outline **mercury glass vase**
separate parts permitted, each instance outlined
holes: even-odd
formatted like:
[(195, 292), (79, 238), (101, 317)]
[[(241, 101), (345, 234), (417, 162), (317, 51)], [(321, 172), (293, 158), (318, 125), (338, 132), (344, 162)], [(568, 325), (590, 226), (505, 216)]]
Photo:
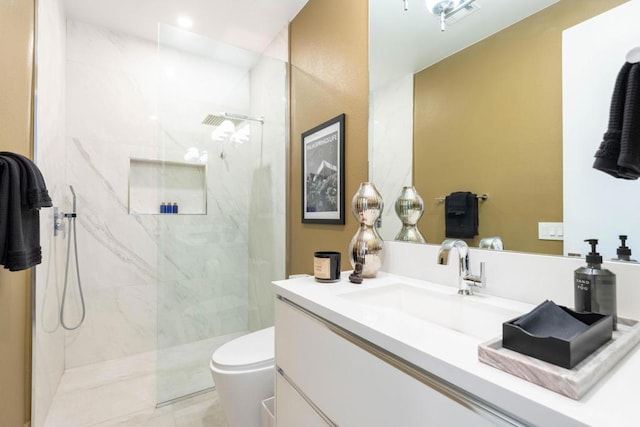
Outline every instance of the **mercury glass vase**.
[(426, 243), (426, 241), (418, 229), (417, 224), (424, 211), (424, 205), (423, 200), (416, 190), (414, 186), (404, 186), (395, 204), (395, 211), (402, 223), (402, 228), (396, 236), (394, 240), (417, 243)]
[(376, 221), (383, 211), (384, 205), (382, 197), (373, 183), (367, 182), (363, 182), (356, 193), (353, 197), (351, 205), (352, 213), (360, 224), (358, 230), (351, 240), (348, 250), (350, 262), (353, 268), (358, 260), (363, 265), (362, 276), (366, 278), (375, 277), (382, 265), (384, 250), (383, 240), (378, 233), (374, 225)]

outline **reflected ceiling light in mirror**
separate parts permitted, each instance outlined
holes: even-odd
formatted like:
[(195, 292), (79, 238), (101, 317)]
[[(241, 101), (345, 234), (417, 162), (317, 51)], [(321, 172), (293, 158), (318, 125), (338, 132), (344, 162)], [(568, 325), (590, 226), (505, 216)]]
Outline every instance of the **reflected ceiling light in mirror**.
[(453, 10), (461, 1), (459, 0), (426, 0), (426, 6), (430, 13), (437, 15), (445, 14)]
[(457, 21), (480, 8), (475, 1), (477, 0), (425, 0), (428, 11), (434, 15), (439, 17), (440, 23), (441, 31), (445, 31), (446, 27), (446, 24), (450, 24)]
[(189, 29), (193, 26), (193, 22), (191, 18), (186, 15), (182, 15), (177, 18), (177, 22), (178, 26), (183, 27), (181, 28)]

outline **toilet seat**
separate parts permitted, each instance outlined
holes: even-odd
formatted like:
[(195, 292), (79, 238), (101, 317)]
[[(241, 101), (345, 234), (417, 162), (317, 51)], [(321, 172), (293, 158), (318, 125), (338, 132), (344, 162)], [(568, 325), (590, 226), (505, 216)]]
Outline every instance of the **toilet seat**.
[(219, 347), (213, 354), (211, 358), (211, 366), (217, 370), (226, 371), (237, 371), (254, 370), (273, 366), (275, 349), (274, 340), (275, 338), (274, 327), (270, 327), (243, 336), (235, 339)]

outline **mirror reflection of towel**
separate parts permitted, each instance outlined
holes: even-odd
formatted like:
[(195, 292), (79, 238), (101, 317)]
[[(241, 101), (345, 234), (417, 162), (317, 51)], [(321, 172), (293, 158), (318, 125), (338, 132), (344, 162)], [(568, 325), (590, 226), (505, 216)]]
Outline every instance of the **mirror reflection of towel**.
[(617, 178), (634, 180), (640, 178), (640, 63), (633, 64), (626, 62), (622, 67), (617, 77), (611, 102), (608, 128), (596, 153), (593, 167)]
[(478, 200), (476, 194), (469, 192), (454, 192), (445, 198), (445, 236), (455, 238), (472, 238), (478, 234)]

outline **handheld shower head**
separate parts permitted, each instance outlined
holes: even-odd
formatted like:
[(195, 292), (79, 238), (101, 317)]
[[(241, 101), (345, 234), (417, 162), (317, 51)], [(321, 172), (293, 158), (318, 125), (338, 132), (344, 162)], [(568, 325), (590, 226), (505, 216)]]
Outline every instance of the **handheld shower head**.
[(72, 193), (72, 210), (75, 215), (76, 212), (76, 194), (72, 185), (69, 185), (71, 193)]

